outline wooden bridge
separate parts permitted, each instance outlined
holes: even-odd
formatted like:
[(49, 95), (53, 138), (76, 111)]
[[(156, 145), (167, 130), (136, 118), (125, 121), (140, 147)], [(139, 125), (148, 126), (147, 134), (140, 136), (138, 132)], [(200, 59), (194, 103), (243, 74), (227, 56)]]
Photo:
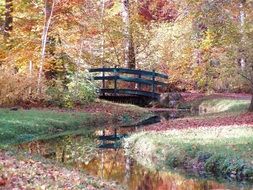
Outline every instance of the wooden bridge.
[(108, 68), (102, 67), (104, 68), (93, 68), (88, 71), (92, 73), (97, 73), (94, 78), (94, 80), (98, 80), (102, 82), (101, 87), (99, 90), (99, 98), (112, 101), (123, 102), (131, 103), (140, 105), (144, 105), (148, 103), (153, 100), (158, 100), (160, 96), (159, 92), (157, 90), (157, 86), (165, 86), (166, 84), (159, 79), (168, 79), (168, 76), (160, 73), (155, 72), (155, 70), (151, 71), (139, 70), (123, 68)]

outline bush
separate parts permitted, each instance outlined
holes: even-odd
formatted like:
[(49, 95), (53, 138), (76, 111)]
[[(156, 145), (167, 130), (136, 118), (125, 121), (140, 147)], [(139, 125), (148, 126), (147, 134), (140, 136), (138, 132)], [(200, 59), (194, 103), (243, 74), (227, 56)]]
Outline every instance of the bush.
[(205, 163), (205, 169), (209, 172), (215, 173), (216, 174), (222, 172), (223, 164), (225, 161), (226, 157), (225, 155), (217, 154), (216, 155), (212, 155), (210, 158), (209, 157)]
[(62, 80), (54, 80), (52, 84), (48, 87), (47, 93), (49, 96), (49, 102), (50, 102), (58, 106), (65, 107), (72, 107), (75, 105), (80, 105), (90, 102), (94, 101), (96, 97), (97, 86), (95, 82), (92, 79), (91, 75), (87, 72), (77, 72), (68, 76), (67, 77), (68, 81), (65, 85)]
[(96, 85), (89, 73), (85, 72), (79, 73), (81, 72), (79, 72), (75, 74), (70, 76), (69, 77), (70, 82), (67, 84), (68, 92), (67, 100), (73, 102), (82, 104), (88, 102), (94, 101), (94, 100), (96, 97), (96, 93), (97, 89)]
[[(36, 93), (37, 87), (37, 76), (33, 75), (34, 76), (29, 76), (29, 74), (22, 72), (16, 72), (10, 69), (2, 68), (0, 68), (0, 74), (1, 72), (0, 79), (0, 105), (3, 106), (11, 106), (24, 103), (27, 102), (37, 101), (39, 99), (44, 99), (44, 95), (43, 92), (38, 96), (37, 91)], [(43, 88), (44, 90), (44, 85)]]
[(64, 86), (61, 80), (51, 80), (49, 84), (48, 83), (48, 87), (46, 93), (48, 96), (47, 100), (49, 104), (51, 104), (61, 107), (65, 106), (64, 105), (64, 97), (66, 92), (65, 91), (67, 90), (64, 90)]

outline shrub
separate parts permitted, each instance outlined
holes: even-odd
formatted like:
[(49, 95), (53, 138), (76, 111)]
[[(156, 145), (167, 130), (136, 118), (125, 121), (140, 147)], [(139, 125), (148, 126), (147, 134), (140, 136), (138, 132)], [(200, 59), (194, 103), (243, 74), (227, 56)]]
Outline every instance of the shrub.
[(95, 83), (92, 79), (91, 75), (87, 72), (78, 72), (73, 75), (71, 75), (68, 77), (70, 82), (67, 85), (68, 91), (68, 95), (66, 98), (68, 101), (77, 103), (82, 104), (88, 102), (94, 101), (94, 100), (96, 97), (96, 92), (97, 88)]
[(56, 80), (52, 81), (48, 88), (47, 93), (49, 96), (49, 102), (61, 107), (73, 107), (74, 105), (83, 104), (94, 101), (96, 97), (97, 86), (96, 84), (92, 79), (91, 75), (87, 72), (77, 72), (67, 76), (67, 82), (65, 85), (62, 80)]
[(224, 162), (226, 158), (226, 156), (219, 154), (215, 155), (213, 155), (209, 158), (207, 160), (205, 164), (205, 169), (209, 172), (215, 173), (216, 174), (221, 172), (222, 170), (222, 165)]
[(64, 97), (66, 92), (65, 91), (67, 90), (64, 90), (64, 86), (62, 82), (62, 80), (51, 80), (49, 84), (48, 85), (47, 91), (46, 92), (48, 96), (48, 98), (47, 100), (49, 104), (51, 104), (61, 107), (65, 106), (64, 105)]
[[(24, 103), (25, 102), (29, 102), (36, 101), (39, 99), (43, 99), (45, 95), (42, 91), (42, 93), (38, 95), (36, 91), (37, 87), (37, 76), (33, 75), (31, 76), (28, 74), (24, 72), (16, 72), (10, 69), (2, 68), (0, 68), (0, 74), (1, 72), (0, 79), (0, 105), (3, 106), (11, 106)], [(44, 85), (43, 88), (44, 90)]]

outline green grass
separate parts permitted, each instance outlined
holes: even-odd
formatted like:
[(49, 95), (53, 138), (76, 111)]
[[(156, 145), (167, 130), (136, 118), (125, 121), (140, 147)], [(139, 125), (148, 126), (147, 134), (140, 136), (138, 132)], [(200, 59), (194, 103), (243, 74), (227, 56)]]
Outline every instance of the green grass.
[(188, 102), (183, 102), (180, 104), (179, 104), (178, 108), (185, 109), (185, 108), (190, 109), (194, 111), (200, 111), (201, 114), (205, 114), (224, 113), (235, 113), (244, 112), (248, 109), (250, 104), (250, 100), (245, 100), (228, 98), (220, 97), (207, 96), (202, 98), (201, 98)]
[(188, 129), (182, 130), (172, 130), (164, 132), (143, 132), (133, 135), (127, 139), (125, 144), (129, 147), (133, 147), (127, 152), (144, 165), (150, 168), (157, 169), (164, 169), (189, 166), (192, 167), (200, 161), (204, 163), (204, 167), (206, 171), (219, 175), (227, 175), (241, 177), (253, 178), (253, 128), (245, 126), (233, 126), (229, 127), (209, 128)]
[(46, 111), (32, 110), (24, 111), (26, 110), (15, 111), (11, 111), (8, 109), (0, 109), (0, 146), (5, 146), (11, 144), (16, 144), (40, 138), (50, 137), (50, 136), (63, 133), (67, 131), (73, 131), (78, 129), (82, 129), (89, 133), (90, 129), (86, 124), (91, 124), (91, 121), (95, 119), (91, 115), (84, 113), (70, 113), (66, 112)]
[(250, 100), (240, 100), (230, 99), (220, 98), (218, 99), (207, 99), (202, 101), (199, 105), (200, 110), (207, 113), (227, 112), (241, 112), (247, 110), (248, 106), (249, 108)]
[(89, 108), (98, 107), (101, 111), (93, 113), (87, 113), (79, 111), (64, 111), (36, 110), (38, 109), (24, 110), (12, 111), (9, 109), (0, 109), (0, 148), (5, 147), (9, 145), (18, 144), (34, 140), (43, 139), (47, 139), (65, 135), (80, 134), (80, 133), (90, 135), (98, 128), (102, 128), (109, 125), (116, 127), (122, 125), (131, 124), (137, 121), (141, 120), (150, 115), (150, 113), (144, 109), (136, 106), (112, 103), (103, 101), (95, 104), (91, 104)]
[[(173, 168), (193, 168), (204, 169), (208, 172), (215, 174), (215, 175), (230, 176), (237, 178), (243, 177), (253, 179), (253, 127), (245, 126), (226, 126), (192, 129), (173, 129), (162, 132), (143, 132), (135, 134), (126, 139), (125, 146), (131, 148), (127, 149), (128, 153), (143, 165), (152, 169), (162, 169), (167, 170)], [(238, 100), (230, 98), (224, 98), (208, 96), (190, 102), (181, 104), (178, 108), (190, 108), (193, 110), (200, 111), (199, 115), (192, 117), (195, 119), (214, 119), (218, 116), (236, 116), (243, 112), (246, 112), (251, 100)]]

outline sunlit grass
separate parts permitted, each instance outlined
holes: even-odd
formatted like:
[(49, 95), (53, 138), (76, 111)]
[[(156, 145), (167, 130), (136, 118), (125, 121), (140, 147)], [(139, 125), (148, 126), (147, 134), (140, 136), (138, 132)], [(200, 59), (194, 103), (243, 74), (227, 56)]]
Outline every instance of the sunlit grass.
[(190, 108), (193, 110), (200, 110), (201, 113), (220, 113), (242, 112), (247, 110), (250, 104), (250, 100), (235, 99), (227, 97), (217, 97), (210, 95), (212, 96), (205, 96), (205, 97), (190, 101), (191, 102), (183, 102), (180, 104), (179, 104), (178, 108)]
[(250, 104), (250, 100), (245, 100), (227, 99), (220, 98), (216, 99), (207, 99), (202, 101), (199, 105), (200, 110), (204, 112), (210, 113), (225, 112), (239, 112), (247, 110)]
[[(0, 147), (2, 147), (13, 144), (17, 144), (38, 139), (50, 139), (48, 138), (69, 134), (69, 135), (78, 133), (82, 133), (90, 135), (98, 128), (102, 128), (109, 125), (113, 125), (115, 127), (122, 125), (131, 124), (143, 119), (151, 114), (144, 109), (133, 105), (126, 105), (102, 101), (96, 104), (90, 104), (86, 113), (81, 111), (60, 110), (56, 111), (50, 110), (36, 110), (38, 109), (12, 111), (9, 109), (0, 109)], [(89, 109), (94, 107), (99, 108), (100, 112), (89, 112)]]
[(194, 129), (189, 129), (179, 130), (175, 129), (164, 132), (143, 132), (133, 135), (126, 140), (126, 144), (131, 147), (130, 154), (143, 164), (153, 168), (182, 167), (186, 164), (196, 163), (200, 158), (204, 158), (205, 166), (206, 171), (217, 172), (220, 174), (229, 174), (232, 172), (248, 172), (247, 175), (251, 175), (253, 178), (253, 127), (244, 125), (245, 126), (225, 126), (209, 128), (206, 127)]
[(48, 136), (57, 134), (67, 130), (75, 130), (86, 127), (88, 133), (89, 130), (87, 124), (92, 118), (90, 114), (74, 112), (70, 113), (66, 112), (47, 111), (31, 110), (27, 110), (11, 111), (7, 109), (0, 109), (0, 146), (11, 144), (15, 144), (39, 138), (41, 136)]

